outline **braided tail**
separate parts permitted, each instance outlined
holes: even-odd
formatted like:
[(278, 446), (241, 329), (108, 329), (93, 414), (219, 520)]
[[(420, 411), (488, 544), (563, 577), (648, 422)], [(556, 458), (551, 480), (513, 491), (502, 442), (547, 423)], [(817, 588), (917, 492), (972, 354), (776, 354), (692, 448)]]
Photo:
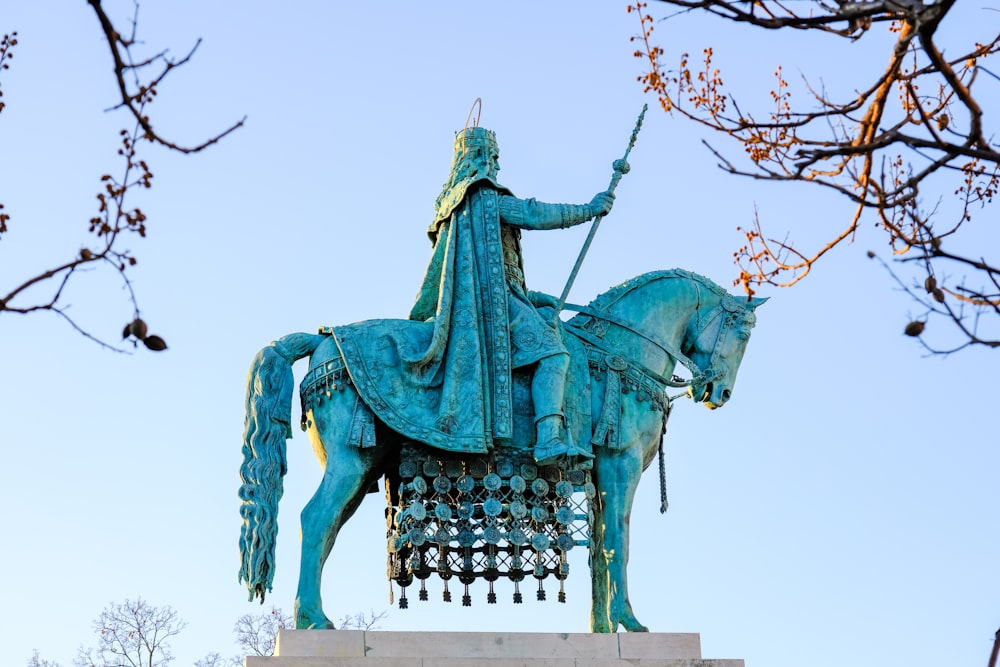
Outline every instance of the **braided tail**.
[(262, 604), (266, 593), (271, 590), (275, 567), (274, 558), (276, 541), (278, 504), (283, 492), (283, 477), (287, 470), (285, 440), (291, 437), (291, 407), (294, 384), (292, 365), (296, 360), (312, 354), (325, 337), (320, 335), (295, 333), (282, 338), (261, 350), (253, 360), (247, 380), (246, 412), (243, 449), (244, 460), (240, 470), (241, 483), (240, 490), (242, 526), (240, 540), (241, 564), (238, 580), (247, 584), (250, 601), (259, 596)]

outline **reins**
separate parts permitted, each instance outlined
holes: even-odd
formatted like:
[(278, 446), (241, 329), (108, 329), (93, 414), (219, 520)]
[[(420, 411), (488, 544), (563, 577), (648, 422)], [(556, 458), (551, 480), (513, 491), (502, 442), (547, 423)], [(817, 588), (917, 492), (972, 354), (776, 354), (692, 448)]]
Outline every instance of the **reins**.
[[(695, 362), (685, 355), (675, 346), (648, 333), (637, 330), (633, 325), (609, 313), (586, 306), (568, 303), (562, 306), (567, 310), (571, 310), (618, 326), (651, 343), (683, 365), (692, 373), (692, 377), (689, 381), (674, 375), (668, 379), (649, 369), (644, 368), (651, 376), (655, 377), (668, 386), (675, 388), (686, 388), (705, 376)], [(562, 323), (580, 337), (593, 345), (603, 348), (603, 340), (584, 329), (569, 322)]]

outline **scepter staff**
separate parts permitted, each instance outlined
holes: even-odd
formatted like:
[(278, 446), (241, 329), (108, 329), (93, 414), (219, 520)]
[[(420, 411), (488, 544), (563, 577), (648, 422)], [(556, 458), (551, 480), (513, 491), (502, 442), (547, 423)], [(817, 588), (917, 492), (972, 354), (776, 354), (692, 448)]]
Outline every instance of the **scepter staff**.
[[(557, 322), (560, 314), (564, 307), (570, 291), (601, 222), (605, 214), (601, 214), (595, 217), (590, 230), (556, 306), (554, 318)], [(613, 162), (613, 174), (607, 192), (613, 193), (617, 186), (622, 176), (630, 171), (630, 167), (627, 161), (628, 156), (635, 143), (643, 121), (648, 105), (644, 104), (631, 135), (629, 142), (623, 157)]]

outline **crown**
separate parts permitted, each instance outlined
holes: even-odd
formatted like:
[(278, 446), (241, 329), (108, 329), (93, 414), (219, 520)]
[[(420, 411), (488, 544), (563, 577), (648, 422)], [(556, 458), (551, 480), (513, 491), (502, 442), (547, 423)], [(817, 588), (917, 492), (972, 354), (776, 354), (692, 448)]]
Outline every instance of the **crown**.
[(482, 127), (476, 126), (474, 127), (467, 127), (456, 133), (455, 144), (455, 155), (464, 154), (467, 150), (477, 148), (488, 148), (499, 154), (499, 151), (495, 133)]

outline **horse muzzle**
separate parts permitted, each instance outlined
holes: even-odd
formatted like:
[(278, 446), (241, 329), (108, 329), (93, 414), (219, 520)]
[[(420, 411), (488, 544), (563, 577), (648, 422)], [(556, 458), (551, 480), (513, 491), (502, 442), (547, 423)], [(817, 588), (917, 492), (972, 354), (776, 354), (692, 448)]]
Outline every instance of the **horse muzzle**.
[(707, 408), (713, 410), (722, 407), (731, 397), (731, 389), (709, 382), (705, 386), (699, 398), (695, 398), (696, 402), (703, 402)]

